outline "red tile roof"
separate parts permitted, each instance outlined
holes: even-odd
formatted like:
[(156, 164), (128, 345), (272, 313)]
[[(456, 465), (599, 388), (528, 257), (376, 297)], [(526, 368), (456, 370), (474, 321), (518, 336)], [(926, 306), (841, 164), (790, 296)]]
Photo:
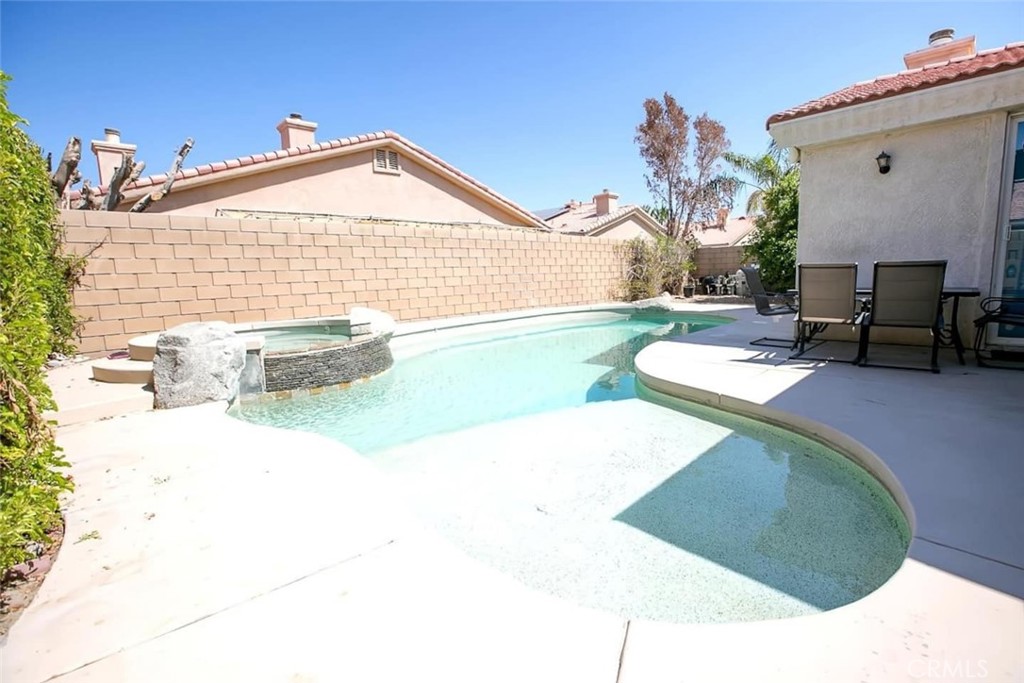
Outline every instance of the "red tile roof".
[(982, 51), (970, 57), (962, 57), (916, 69), (912, 69), (862, 82), (773, 115), (767, 121), (766, 127), (785, 121), (894, 96), (1012, 69), (1024, 67), (1024, 42), (1016, 42), (1000, 48)]
[[(202, 176), (213, 175), (227, 170), (270, 162), (279, 159), (309, 155), (311, 160), (320, 153), (335, 149), (376, 141), (393, 140), (421, 155), (431, 162), (441, 167), (515, 212), (523, 214), (537, 227), (547, 227), (545, 223), (531, 212), (433, 154), (393, 131), (387, 130), (345, 138), (335, 139), (314, 144), (246, 156), (183, 169), (176, 174), (176, 179), (181, 180)], [(141, 189), (161, 185), (167, 178), (166, 172), (141, 178), (134, 183), (124, 186), (123, 192)], [(108, 187), (100, 186), (96, 194), (102, 195), (106, 193)], [(81, 194), (76, 191), (71, 194), (71, 199), (77, 199)]]

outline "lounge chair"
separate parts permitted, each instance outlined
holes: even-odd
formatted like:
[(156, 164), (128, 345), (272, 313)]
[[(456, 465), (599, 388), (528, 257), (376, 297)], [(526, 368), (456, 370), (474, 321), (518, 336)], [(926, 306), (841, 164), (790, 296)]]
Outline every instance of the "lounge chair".
[[(862, 319), (859, 351), (860, 365), (867, 365), (871, 327), (923, 328), (931, 330), (933, 338), (930, 367), (933, 373), (939, 373), (938, 352), (943, 325), (942, 312), (942, 293), (947, 261), (878, 262), (874, 263), (874, 276), (870, 312)], [(907, 369), (928, 369), (897, 366), (883, 366)]]
[[(792, 298), (766, 291), (760, 279), (757, 269), (747, 266), (739, 268), (746, 281), (746, 285), (754, 302), (757, 314), (764, 316), (775, 316), (795, 313), (797, 309)], [(750, 342), (751, 345), (778, 348), (794, 348), (797, 340), (767, 337), (761, 337)], [(777, 303), (773, 304), (774, 299)]]
[[(984, 367), (991, 367), (992, 354), (983, 352), (989, 324), (1010, 325), (1024, 327), (1024, 297), (990, 297), (981, 301), (980, 306), (984, 314), (974, 321), (975, 329), (974, 351), (978, 365)], [(1020, 364), (1009, 366), (1015, 369), (1024, 369)], [(1001, 363), (998, 367), (1004, 367)]]
[[(790, 358), (795, 359), (803, 357), (809, 343), (830, 325), (834, 324), (854, 326), (860, 324), (864, 314), (859, 308), (856, 296), (857, 263), (847, 264), (798, 264), (797, 268), (800, 305), (796, 318), (797, 324), (797, 342), (798, 352)], [(859, 355), (850, 362), (858, 363), (860, 359)], [(815, 360), (837, 360), (829, 357)]]

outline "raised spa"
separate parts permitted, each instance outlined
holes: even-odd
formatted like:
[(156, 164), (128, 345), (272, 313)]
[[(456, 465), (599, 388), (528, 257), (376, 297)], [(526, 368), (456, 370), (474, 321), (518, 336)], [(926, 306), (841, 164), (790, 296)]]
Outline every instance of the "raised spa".
[(628, 315), (608, 312), (572, 318), (553, 316), (512, 325), (480, 325), (397, 338), (391, 343), (397, 360), (390, 371), (342, 391), (233, 408), (233, 415), (257, 423), (320, 433), (356, 448), (390, 474), (405, 500), (469, 555), (511, 574), (524, 583), (580, 604), (632, 617), (682, 622), (740, 621), (804, 615), (838, 607), (867, 595), (887, 580), (903, 562), (910, 537), (906, 519), (885, 487), (844, 455), (790, 431), (695, 405), (668, 407), (635, 380), (633, 358), (646, 344), (670, 341), (722, 324), (728, 319), (675, 314)]

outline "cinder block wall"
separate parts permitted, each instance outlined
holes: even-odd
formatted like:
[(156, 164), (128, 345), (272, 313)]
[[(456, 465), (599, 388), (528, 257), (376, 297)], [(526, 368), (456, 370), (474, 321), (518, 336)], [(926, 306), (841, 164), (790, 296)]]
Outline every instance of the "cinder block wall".
[(584, 239), (515, 228), (477, 228), (358, 222), (320, 223), (78, 211), (62, 211), (69, 247), (80, 254), (101, 243), (90, 258), (82, 287), (74, 294), (77, 311), (85, 320), (79, 351), (92, 354), (126, 347), (129, 338), (191, 321), (222, 320), (235, 323), (279, 320), (344, 314), (356, 304), (382, 309), (403, 321), (548, 306), (594, 303), (614, 299), (622, 269), (611, 239)]
[(744, 247), (740, 246), (720, 246), (718, 247), (702, 247), (697, 250), (695, 256), (696, 276), (734, 274), (743, 265)]

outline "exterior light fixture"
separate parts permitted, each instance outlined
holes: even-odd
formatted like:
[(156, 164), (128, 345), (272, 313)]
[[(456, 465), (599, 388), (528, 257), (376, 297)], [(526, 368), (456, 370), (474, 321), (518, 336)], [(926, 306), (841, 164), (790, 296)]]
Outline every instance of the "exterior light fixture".
[(887, 174), (891, 168), (890, 164), (891, 156), (884, 151), (883, 151), (875, 158), (878, 165), (879, 172), (882, 174)]

